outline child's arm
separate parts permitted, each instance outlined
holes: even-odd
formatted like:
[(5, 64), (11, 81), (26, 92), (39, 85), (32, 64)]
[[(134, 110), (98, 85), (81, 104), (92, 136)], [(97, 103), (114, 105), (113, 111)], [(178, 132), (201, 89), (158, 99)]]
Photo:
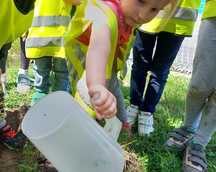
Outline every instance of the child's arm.
[(111, 44), (110, 40), (111, 36), (109, 27), (104, 23), (104, 24), (99, 23), (101, 24), (97, 25), (93, 25), (92, 27), (92, 31), (91, 35), (90, 42), (86, 59), (86, 75), (87, 85), (89, 90), (89, 94), (91, 98), (91, 102), (96, 112), (97, 116), (98, 119), (105, 118), (109, 118), (113, 117), (116, 113), (116, 99), (113, 95), (106, 87), (106, 64), (107, 64), (110, 51)]

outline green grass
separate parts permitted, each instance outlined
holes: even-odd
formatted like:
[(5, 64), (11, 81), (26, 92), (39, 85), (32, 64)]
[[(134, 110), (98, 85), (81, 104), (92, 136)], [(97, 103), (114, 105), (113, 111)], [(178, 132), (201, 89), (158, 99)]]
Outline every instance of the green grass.
[[(155, 132), (149, 137), (139, 137), (135, 134), (132, 138), (128, 138), (126, 134), (122, 134), (120, 138), (120, 143), (123, 145), (130, 143), (127, 147), (131, 152), (135, 152), (139, 159), (143, 167), (143, 171), (150, 172), (181, 172), (181, 155), (176, 153), (172, 153), (164, 149), (163, 145), (167, 138), (167, 132), (171, 130), (175, 127), (180, 126), (183, 120), (185, 111), (184, 109), (185, 105), (185, 96), (189, 79), (185, 76), (174, 73), (171, 73), (166, 87), (164, 93), (158, 106), (155, 115)], [(15, 81), (19, 63), (17, 63), (16, 57), (18, 52), (15, 46), (13, 50), (14, 53), (13, 60), (9, 60), (8, 79), (8, 83), (7, 87), (8, 91), (8, 96), (6, 100), (6, 104), (7, 108), (12, 108), (17, 107), (23, 104), (29, 104), (31, 99), (32, 91), (26, 96), (19, 95), (15, 89)], [(33, 146), (29, 143), (25, 149), (23, 153), (23, 159), (24, 160), (20, 161), (19, 167), (21, 172), (38, 172), (38, 166), (36, 160), (39, 154)], [(209, 167), (209, 172), (216, 172), (216, 136), (214, 136), (209, 144), (207, 148), (207, 156)], [(122, 88), (125, 98), (126, 105), (129, 103), (129, 90), (128, 83), (129, 77), (127, 77)]]

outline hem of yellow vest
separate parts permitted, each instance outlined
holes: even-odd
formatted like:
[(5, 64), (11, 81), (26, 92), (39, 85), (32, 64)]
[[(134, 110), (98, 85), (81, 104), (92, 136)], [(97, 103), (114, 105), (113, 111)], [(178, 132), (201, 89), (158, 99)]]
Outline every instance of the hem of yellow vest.
[(192, 37), (192, 35), (181, 34), (177, 34), (172, 32), (166, 31), (155, 32), (151, 32), (140, 30), (138, 30), (144, 33), (151, 34), (151, 35), (155, 35), (161, 32), (166, 32), (171, 33), (177, 36), (188, 37)]
[(216, 20), (216, 16), (210, 16), (208, 17), (203, 17), (202, 20), (210, 19), (215, 18)]
[(27, 57), (27, 59), (34, 60), (47, 57), (57, 58), (66, 59), (66, 57), (63, 57), (51, 55), (43, 55), (45, 56), (32, 57)]

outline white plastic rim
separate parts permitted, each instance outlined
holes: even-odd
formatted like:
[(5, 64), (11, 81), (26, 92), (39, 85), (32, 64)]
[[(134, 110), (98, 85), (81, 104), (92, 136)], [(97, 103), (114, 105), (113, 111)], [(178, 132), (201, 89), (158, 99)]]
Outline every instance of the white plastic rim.
[[(24, 134), (29, 138), (32, 139), (40, 139), (49, 135), (50, 135), (55, 132), (62, 126), (69, 116), (70, 112), (69, 112), (67, 107), (71, 105), (72, 101), (72, 97), (68, 94), (62, 91), (57, 91), (57, 92), (49, 94), (50, 95), (45, 97), (33, 106), (30, 109), (27, 113), (24, 118), (21, 126)], [(61, 106), (66, 106), (64, 107), (66, 108), (63, 107), (59, 109), (57, 104), (55, 103), (58, 103), (60, 97), (64, 97), (61, 100)], [(74, 106), (78, 106), (78, 105), (74, 103)], [(51, 108), (46, 108), (49, 107)]]

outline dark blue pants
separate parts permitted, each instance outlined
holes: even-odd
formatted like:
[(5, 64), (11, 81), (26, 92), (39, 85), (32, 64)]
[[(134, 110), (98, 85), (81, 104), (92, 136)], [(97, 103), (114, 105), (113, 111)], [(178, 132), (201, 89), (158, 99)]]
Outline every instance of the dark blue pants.
[(20, 50), (21, 48), (20, 54), (20, 58), (21, 62), (20, 67), (21, 68), (25, 70), (28, 70), (29, 66), (29, 64), (30, 60), (28, 58), (27, 60), (25, 49), (25, 42), (26, 42), (24, 38), (20, 38)]
[(8, 44), (3, 45), (0, 50), (0, 68), (2, 73), (5, 73), (6, 69), (6, 63), (8, 55), (8, 52), (11, 47), (11, 43), (6, 43)]
[[(133, 62), (131, 76), (130, 98), (131, 97), (130, 103), (138, 106), (140, 110), (153, 113), (155, 112), (155, 108), (160, 99), (162, 94), (169, 74), (170, 68), (175, 58), (184, 39), (184, 36), (178, 36), (174, 34), (166, 32), (161, 32), (155, 35), (153, 35), (137, 31), (135, 43), (133, 49)], [(146, 83), (146, 78), (149, 71), (150, 73), (149, 83)], [(146, 91), (144, 95), (145, 87), (147, 85)], [(153, 55), (153, 53), (155, 46), (155, 51)]]

